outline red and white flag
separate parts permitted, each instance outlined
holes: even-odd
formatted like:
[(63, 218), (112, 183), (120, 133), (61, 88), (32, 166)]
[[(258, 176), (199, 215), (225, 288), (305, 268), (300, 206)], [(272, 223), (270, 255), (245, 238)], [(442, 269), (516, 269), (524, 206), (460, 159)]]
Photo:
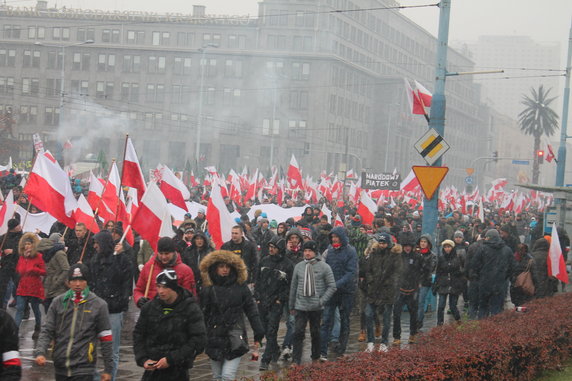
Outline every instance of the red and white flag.
[(400, 190), (403, 192), (414, 192), (420, 185), (418, 180), (413, 170), (411, 170), (407, 177), (401, 181)]
[(73, 215), (76, 223), (81, 223), (85, 224), (88, 230), (95, 234), (99, 232), (100, 230), (93, 213), (92, 208), (84, 196), (81, 193), (78, 199), (78, 206)]
[(404, 77), (406, 93), (409, 106), (412, 114), (419, 115), (426, 115), (426, 112), (422, 102), (417, 92), (412, 89), (410, 84), (408, 80)]
[(72, 216), (73, 212), (77, 207), (77, 202), (73, 194), (68, 176), (66, 174), (49, 152), (42, 154), (38, 154), (33, 168), (30, 174), (24, 191), (30, 198), (31, 203), (52, 216), (65, 225), (72, 229), (75, 227), (75, 221)]
[(192, 172), (191, 170), (190, 177), (190, 183), (192, 187), (196, 187), (200, 184), (196, 181), (194, 174), (193, 170)]
[(160, 169), (161, 173), (160, 189), (168, 200), (173, 204), (183, 209), (188, 212), (188, 209), (185, 200), (188, 200), (190, 197), (190, 192), (184, 184), (167, 166), (159, 164), (158, 169)]
[(135, 188), (129, 188), (127, 195), (127, 201), (126, 210), (130, 217), (132, 218), (137, 212), (137, 210), (139, 206), (137, 191)]
[(145, 193), (141, 199), (139, 207), (135, 216), (133, 217), (131, 225), (140, 235), (143, 239), (147, 240), (154, 251), (157, 251), (157, 244), (160, 237), (172, 237), (173, 233), (171, 221), (171, 215), (169, 211), (167, 201), (162, 193), (155, 183), (150, 182)]
[(556, 164), (558, 162), (555, 158), (555, 156), (553, 148), (551, 144), (547, 144), (547, 150), (546, 161), (550, 163), (553, 160), (555, 160)]
[(556, 278), (562, 282), (568, 283), (568, 276), (562, 250), (560, 243), (556, 225), (557, 224), (553, 223), (552, 230), (551, 241), (549, 251), (547, 258), (548, 275)]
[(419, 99), (424, 107), (430, 107), (431, 105), (432, 97), (432, 93), (428, 91), (425, 87), (415, 80), (416, 91)]
[(208, 229), (216, 248), (219, 249), (223, 243), (231, 239), (231, 230), (235, 223), (224, 202), (220, 188), (216, 183), (212, 189), (208, 203), (206, 217), (208, 224)]
[(10, 190), (3, 203), (0, 209), (0, 235), (5, 235), (8, 231), (8, 221), (14, 216), (15, 210), (15, 206), (14, 201), (13, 194), (12, 190)]
[(375, 202), (369, 196), (366, 191), (362, 190), (360, 199), (360, 203), (358, 207), (357, 212), (362, 218), (362, 224), (372, 225), (375, 215), (377, 211), (377, 206)]
[(133, 145), (131, 139), (127, 137), (125, 157), (123, 164), (123, 168), (122, 179), (121, 183), (122, 185), (137, 189), (139, 197), (143, 195), (146, 189), (144, 177)]
[(93, 210), (95, 210), (99, 207), (101, 196), (103, 192), (105, 181), (98, 178), (90, 170), (90, 183), (89, 187), (87, 200)]
[(297, 162), (294, 156), (295, 155), (292, 155), (289, 167), (288, 166), (287, 176), (287, 180), (290, 188), (293, 189), (302, 188), (302, 176)]

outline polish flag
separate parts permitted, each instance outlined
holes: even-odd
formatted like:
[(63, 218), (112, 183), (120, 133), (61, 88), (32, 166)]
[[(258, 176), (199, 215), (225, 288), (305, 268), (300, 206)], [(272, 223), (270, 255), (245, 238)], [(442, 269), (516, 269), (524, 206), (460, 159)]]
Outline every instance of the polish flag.
[(411, 170), (407, 177), (401, 181), (400, 190), (404, 192), (414, 192), (420, 185), (418, 179), (417, 179), (413, 170)]
[(90, 171), (90, 183), (87, 200), (93, 210), (96, 210), (99, 206), (100, 201), (104, 186), (105, 181), (98, 178)]
[(196, 181), (195, 175), (194, 177), (194, 173), (195, 172), (191, 171), (190, 178), (190, 182), (192, 187), (196, 187), (200, 184)]
[(559, 161), (555, 160), (555, 157), (555, 156), (553, 148), (551, 144), (548, 144), (547, 146), (547, 150), (548, 152), (546, 156), (546, 161), (550, 163), (554, 159), (556, 163)]
[(12, 159), (10, 156), (8, 164), (5, 166), (1, 166), (0, 164), (0, 175), (2, 175), (3, 176), (8, 174), (10, 169), (12, 168)]
[(137, 189), (133, 188), (129, 188), (127, 195), (127, 201), (126, 210), (130, 217), (132, 218), (136, 214), (139, 207), (138, 195), (136, 194), (138, 193)]
[(92, 208), (84, 196), (81, 193), (78, 199), (78, 206), (73, 215), (76, 223), (81, 223), (85, 224), (88, 230), (95, 234), (100, 231), (98, 224), (96, 223)]
[(111, 169), (108, 180), (102, 195), (102, 200), (113, 215), (107, 216), (103, 213), (103, 208), (100, 207), (99, 214), (107, 220), (113, 219), (122, 221), (124, 224), (124, 229), (128, 223), (127, 213), (125, 207), (125, 202), (122, 189), (120, 191), (121, 184), (119, 172), (116, 163), (114, 162)]
[(5, 235), (8, 231), (8, 221), (14, 216), (15, 210), (15, 206), (14, 201), (13, 194), (12, 190), (10, 190), (4, 201), (3, 205), (0, 209), (0, 235)]
[(292, 155), (289, 167), (288, 166), (287, 176), (287, 180), (290, 188), (292, 189), (301, 188), (302, 186), (302, 176), (297, 162), (294, 156), (295, 155)]
[(404, 78), (406, 93), (409, 106), (412, 114), (419, 115), (427, 115), (424, 106), (423, 108), (423, 103), (417, 92), (412, 89), (410, 84), (408, 80)]
[(231, 177), (230, 186), (229, 196), (231, 200), (235, 202), (237, 205), (241, 205), (241, 188), (240, 181), (239, 177), (234, 170), (231, 169), (230, 174)]
[(30, 174), (24, 191), (30, 198), (31, 203), (49, 214), (73, 230), (75, 226), (75, 222), (72, 216), (73, 212), (77, 207), (77, 202), (74, 196), (69, 179), (66, 174), (52, 156), (47, 153), (37, 155), (34, 166)]
[(328, 220), (328, 224), (329, 223), (331, 222), (332, 214), (328, 207), (327, 208), (326, 203), (324, 203), (321, 208), (321, 211), (323, 215), (327, 216)]
[(188, 209), (185, 200), (188, 200), (190, 197), (190, 192), (184, 184), (167, 166), (159, 164), (158, 169), (160, 169), (161, 173), (160, 189), (167, 199), (173, 204), (188, 212)]
[(375, 217), (377, 211), (377, 207), (374, 201), (369, 196), (366, 191), (362, 190), (360, 199), (360, 203), (358, 207), (357, 212), (362, 218), (362, 224), (366, 224), (371, 225)]
[(131, 139), (127, 137), (125, 157), (123, 165), (123, 171), (122, 175), (121, 184), (138, 190), (138, 193), (141, 197), (144, 193), (146, 188), (145, 183), (144, 177), (133, 145)]
[(357, 177), (353, 170), (354, 169), (349, 169), (351, 170), (347, 171), (346, 176), (347, 179), (356, 179)]
[(562, 282), (568, 284), (568, 276), (562, 250), (560, 243), (556, 225), (557, 224), (553, 223), (552, 230), (551, 241), (549, 251), (547, 258), (548, 275), (556, 278)]
[(218, 173), (216, 167), (212, 166), (209, 166), (204, 168), (211, 176), (217, 176), (218, 178)]
[(207, 205), (206, 218), (208, 223), (209, 231), (216, 248), (219, 249), (223, 243), (231, 239), (231, 230), (235, 223), (224, 202), (219, 186), (215, 185), (212, 189), (210, 197)]
[(432, 93), (428, 91), (425, 87), (415, 80), (414, 82), (416, 87), (416, 90), (418, 97), (422, 103), (423, 107), (430, 107), (431, 105), (432, 97)]
[(344, 225), (339, 215), (340, 214), (336, 214), (336, 217), (334, 223), (334, 227), (338, 227), (339, 226), (343, 227)]
[(171, 221), (171, 215), (168, 206), (167, 201), (156, 184), (152, 182), (150, 182), (145, 193), (141, 199), (139, 207), (135, 216), (133, 217), (131, 226), (140, 234), (141, 238), (147, 240), (154, 251), (157, 251), (157, 244), (160, 237), (172, 237), (173, 233)]
[(250, 180), (248, 185), (247, 192), (245, 198), (245, 200), (254, 200), (256, 196), (256, 193), (258, 185), (258, 179), (259, 175), (258, 168), (257, 168), (254, 175), (253, 176)]

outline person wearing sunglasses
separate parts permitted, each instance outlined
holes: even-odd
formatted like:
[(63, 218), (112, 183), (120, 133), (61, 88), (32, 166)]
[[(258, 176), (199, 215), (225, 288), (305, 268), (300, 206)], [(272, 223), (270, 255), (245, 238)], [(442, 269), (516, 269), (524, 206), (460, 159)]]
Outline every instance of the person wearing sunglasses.
[(203, 316), (201, 310), (192, 293), (179, 285), (177, 272), (172, 269), (165, 269), (157, 275), (155, 282), (157, 293), (156, 297), (148, 303), (144, 305), (133, 332), (134, 344), (133, 342), (134, 353), (137, 364), (145, 369), (142, 380), (162, 380), (185, 381), (189, 379), (189, 369), (192, 368), (195, 357), (203, 351), (207, 339)]

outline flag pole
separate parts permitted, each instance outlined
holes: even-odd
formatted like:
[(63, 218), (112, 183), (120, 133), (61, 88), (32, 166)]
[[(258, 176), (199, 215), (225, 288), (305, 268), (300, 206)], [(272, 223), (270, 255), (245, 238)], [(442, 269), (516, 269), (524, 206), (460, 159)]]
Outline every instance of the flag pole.
[(118, 189), (117, 199), (116, 206), (116, 211), (115, 216), (114, 227), (117, 223), (117, 221), (119, 209), (120, 197), (122, 190), (122, 186), (124, 171), (125, 159), (126, 155), (127, 145), (129, 137), (129, 134), (126, 134), (123, 157), (122, 166), (120, 177), (120, 183)]
[(21, 223), (23, 229), (24, 226), (28, 215), (31, 205), (32, 205), (33, 197), (31, 196), (28, 202), (28, 204), (24, 218), (22, 224)]
[(82, 261), (84, 256), (87, 244), (87, 243), (89, 240), (91, 232), (92, 231), (88, 230), (88, 233), (85, 241), (83, 247), (78, 263), (83, 263)]
[(418, 93), (414, 94), (417, 98), (421, 104), (424, 113), (423, 114), (428, 124), (429, 122), (430, 124), (430, 119), (425, 109), (426, 106), (424, 105), (422, 97), (419, 95), (419, 91), (417, 88), (417, 92)]
[(152, 262), (149, 274), (146, 285), (144, 296), (146, 299), (148, 296), (149, 290), (151, 281), (153, 274), (155, 262), (154, 257), (151, 258)]

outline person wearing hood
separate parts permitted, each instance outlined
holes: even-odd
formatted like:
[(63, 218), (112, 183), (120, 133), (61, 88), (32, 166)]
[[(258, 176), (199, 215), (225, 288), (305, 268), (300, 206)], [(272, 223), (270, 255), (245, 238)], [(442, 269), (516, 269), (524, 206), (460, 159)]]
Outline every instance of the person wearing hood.
[(247, 348), (239, 348), (231, 349), (231, 337), (237, 338), (234, 332), (238, 331), (240, 337), (248, 343), (246, 327), (243, 316), (247, 316), (254, 334), (254, 341), (257, 346), (264, 336), (264, 330), (260, 320), (258, 309), (247, 283), (248, 279), (247, 267), (241, 257), (229, 251), (223, 250), (218, 250), (210, 253), (200, 264), (200, 268), (203, 285), (200, 297), (208, 336), (205, 352), (211, 360), (211, 367), (213, 374), (213, 380), (222, 380), (227, 381), (234, 380), (242, 357), (248, 350)]
[(35, 322), (34, 339), (40, 334), (41, 321), (41, 312), (39, 306), (45, 296), (42, 278), (46, 274), (45, 263), (41, 253), (38, 253), (37, 248), (39, 241), (38, 237), (33, 233), (25, 233), (20, 240), (18, 247), (19, 259), (16, 268), (19, 278), (18, 286), (16, 292), (16, 302), (17, 310), (15, 318), (16, 325), (20, 327), (26, 306), (29, 302), (35, 315)]
[(462, 294), (463, 296), (464, 308), (468, 310), (469, 304), (468, 290), (467, 283), (466, 270), (467, 258), (467, 254), (468, 244), (465, 239), (465, 233), (461, 230), (457, 230), (454, 234), (453, 240), (455, 244), (454, 248), (461, 261), (463, 274), (465, 279)]
[(232, 252), (240, 257), (246, 264), (248, 271), (248, 283), (251, 288), (256, 277), (256, 273), (258, 265), (258, 261), (255, 243), (244, 238), (245, 232), (240, 225), (234, 225), (231, 230), (231, 240), (226, 242), (221, 246), (221, 250), (226, 250)]
[[(293, 265), (294, 266), (303, 260), (303, 251), (302, 247), (303, 241), (303, 236), (299, 229), (293, 226), (286, 234), (286, 242), (285, 257), (290, 260)], [(287, 330), (283, 340), (281, 356), (282, 356), (284, 360), (288, 360), (292, 354), (292, 343), (294, 331), (295, 319), (293, 315), (289, 314), (287, 306), (284, 307), (287, 316), (286, 321)]]
[(46, 263), (46, 275), (43, 282), (45, 290), (44, 307), (46, 314), (53, 299), (57, 296), (66, 292), (68, 288), (66, 284), (67, 276), (69, 265), (64, 245), (60, 240), (62, 236), (58, 233), (53, 233), (50, 237), (41, 239), (38, 246), (38, 251), (42, 253), (44, 262)]
[(383, 326), (381, 343), (379, 347), (379, 352), (387, 352), (390, 328), (394, 303), (398, 286), (398, 277), (400, 273), (402, 246), (398, 244), (394, 245), (391, 235), (387, 233), (379, 233), (374, 236), (376, 241), (372, 246), (371, 254), (368, 260), (365, 272), (366, 292), (366, 305), (365, 310), (367, 338), (368, 342), (366, 352), (373, 352), (375, 339), (374, 332), (374, 316), (377, 310), (380, 309), (383, 317)]
[(133, 349), (137, 365), (146, 369), (141, 380), (158, 381), (184, 381), (189, 380), (188, 370), (193, 367), (193, 362), (197, 355), (203, 352), (207, 339), (202, 311), (191, 293), (177, 284), (177, 273), (171, 269), (164, 269), (156, 278), (157, 295), (153, 300), (143, 306), (133, 332)]
[(320, 358), (321, 345), (320, 322), (324, 306), (336, 291), (334, 276), (330, 267), (322, 260), (317, 251), (317, 244), (313, 241), (308, 241), (303, 245), (304, 255), (304, 261), (299, 263), (295, 266), (290, 290), (289, 305), (290, 314), (295, 316), (295, 323), (294, 344), (293, 361), (296, 365), (301, 363), (302, 352), (306, 326), (309, 321), (311, 337), (311, 357), (314, 361)]
[(471, 268), (479, 285), (479, 307), (478, 318), (480, 319), (500, 313), (502, 310), (507, 283), (513, 273), (514, 261), (514, 257), (512, 251), (502, 240), (499, 233), (496, 229), (489, 229), (485, 235), (485, 241), (471, 259)]
[(534, 245), (532, 251), (532, 263), (531, 270), (535, 288), (535, 298), (542, 298), (552, 296), (557, 288), (558, 280), (548, 275), (547, 258), (550, 245), (549, 241), (543, 237), (534, 242)]
[(208, 238), (204, 232), (198, 230), (191, 240), (191, 244), (188, 249), (181, 253), (181, 261), (192, 269), (197, 289), (197, 294), (199, 293), (202, 287), (202, 282), (199, 267), (201, 262), (213, 249)]
[(288, 303), (288, 297), (290, 290), (290, 284), (294, 267), (291, 261), (284, 256), (285, 244), (285, 239), (275, 236), (268, 244), (268, 255), (261, 259), (258, 272), (258, 277), (255, 283), (254, 292), (254, 297), (257, 302), (262, 324), (264, 328), (267, 341), (266, 348), (261, 360), (260, 370), (267, 370), (270, 362), (277, 360), (280, 354), (280, 350), (277, 340), (277, 334), (283, 309)]
[(457, 305), (458, 299), (464, 288), (465, 282), (462, 259), (455, 251), (455, 243), (451, 240), (446, 240), (441, 243), (442, 249), (442, 254), (438, 256), (437, 262), (435, 283), (433, 287), (434, 293), (438, 294), (437, 325), (443, 325), (444, 321), (444, 311), (448, 298), (449, 302), (449, 307), (456, 321), (459, 322), (461, 318)]
[[(0, 301), (2, 309), (6, 309), (9, 300), (18, 284), (18, 276), (16, 271), (16, 267), (19, 261), (18, 246), (20, 240), (23, 234), (21, 225), (19, 219), (13, 218), (8, 221), (8, 232), (4, 235), (0, 237), (0, 242), (4, 242), (0, 263)], [(15, 299), (12, 306), (15, 306)]]
[(399, 237), (399, 243), (401, 244), (403, 251), (401, 255), (401, 269), (398, 279), (398, 283), (399, 291), (394, 305), (393, 314), (393, 344), (400, 344), (401, 340), (401, 313), (405, 304), (409, 312), (410, 318), (409, 343), (414, 344), (418, 326), (417, 320), (418, 316), (418, 305), (419, 287), (421, 279), (426, 278), (427, 274), (423, 272), (429, 270), (423, 267), (423, 259), (422, 254), (414, 250), (416, 245), (415, 234), (412, 232), (402, 232)]
[(335, 350), (340, 355), (345, 353), (350, 331), (350, 315), (352, 310), (356, 292), (358, 259), (355, 248), (349, 244), (345, 228), (341, 227), (334, 227), (329, 235), (330, 243), (326, 253), (326, 263), (331, 267), (336, 284), (336, 291), (332, 297), (325, 306), (323, 320), (321, 330), (321, 361), (327, 361), (328, 346), (333, 325), (335, 310), (339, 307), (340, 317), (340, 330), (339, 343)]
[(124, 250), (116, 254), (115, 251), (119, 245), (114, 245), (114, 241), (111, 233), (106, 230), (102, 230), (94, 236), (94, 242), (95, 254), (92, 258), (89, 268), (91, 272), (90, 277), (91, 281), (90, 285), (91, 291), (104, 300), (107, 304), (113, 339), (113, 362), (112, 379), (115, 380), (117, 373), (119, 362), (119, 356), (121, 333), (123, 322), (123, 313), (128, 310), (129, 304), (129, 297), (131, 293), (133, 279), (132, 276), (132, 265)]
[(313, 209), (310, 205), (304, 209), (302, 216), (302, 218), (297, 222), (303, 224), (307, 226), (311, 226), (314, 220), (314, 214)]
[(426, 308), (427, 298), (431, 292), (432, 282), (432, 276), (435, 270), (437, 259), (436, 261), (436, 256), (432, 251), (432, 237), (428, 234), (422, 234), (418, 240), (416, 246), (415, 251), (421, 254), (422, 258), (423, 268), (422, 272), (424, 275), (420, 280), (419, 300), (418, 315), (418, 332), (423, 326), (424, 319)]
[(45, 366), (47, 349), (53, 345), (52, 358), (56, 376), (56, 380), (93, 380), (97, 359), (96, 347), (100, 346), (104, 364), (104, 371), (100, 377), (100, 381), (110, 381), (113, 367), (112, 350), (112, 335), (108, 309), (105, 301), (90, 291), (88, 285), (90, 271), (86, 265), (78, 263), (70, 267), (68, 274), (69, 291), (56, 297), (51, 304), (34, 353), (36, 365)]
[(155, 282), (149, 280), (156, 279), (157, 275), (167, 268), (174, 269), (177, 274), (177, 282), (184, 288), (196, 295), (196, 287), (194, 275), (190, 267), (184, 264), (176, 251), (175, 241), (169, 237), (161, 237), (157, 244), (157, 254), (152, 257), (143, 267), (133, 293), (133, 297), (136, 305), (140, 308), (156, 296), (157, 290), (155, 286)]
[(253, 229), (252, 234), (259, 248), (260, 252), (260, 259), (268, 255), (268, 245), (275, 236), (275, 234), (269, 228), (269, 222), (267, 218), (263, 217), (258, 219), (258, 225)]

